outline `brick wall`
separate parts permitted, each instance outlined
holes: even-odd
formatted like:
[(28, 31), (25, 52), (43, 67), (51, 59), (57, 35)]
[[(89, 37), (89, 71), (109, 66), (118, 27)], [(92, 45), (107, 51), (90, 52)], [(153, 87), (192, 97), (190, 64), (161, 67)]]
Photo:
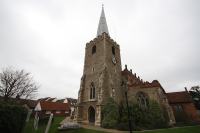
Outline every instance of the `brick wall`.
[(196, 109), (194, 105), (194, 103), (170, 103), (170, 105), (172, 109), (174, 114), (176, 113), (175, 106), (178, 106), (178, 108), (180, 104), (183, 108), (184, 112), (188, 114), (188, 115), (191, 119), (191, 120), (200, 122), (200, 119), (197, 113)]

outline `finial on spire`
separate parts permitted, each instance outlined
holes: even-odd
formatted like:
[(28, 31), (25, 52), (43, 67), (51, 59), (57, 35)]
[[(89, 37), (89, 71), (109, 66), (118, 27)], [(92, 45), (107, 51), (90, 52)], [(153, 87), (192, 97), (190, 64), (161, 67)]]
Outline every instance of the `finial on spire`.
[(108, 37), (109, 36), (108, 27), (106, 21), (104, 10), (104, 6), (102, 3), (102, 9), (100, 18), (97, 32), (97, 36), (95, 37), (99, 37), (98, 36), (103, 34), (101, 33), (105, 33), (103, 32), (107, 33)]

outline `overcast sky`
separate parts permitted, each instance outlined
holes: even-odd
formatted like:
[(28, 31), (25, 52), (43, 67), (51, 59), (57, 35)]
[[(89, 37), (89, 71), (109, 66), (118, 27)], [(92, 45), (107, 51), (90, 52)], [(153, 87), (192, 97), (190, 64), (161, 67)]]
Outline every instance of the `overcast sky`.
[(41, 84), (40, 90), (37, 98), (52, 97), (63, 98), (68, 97), (77, 98), (80, 84), (80, 79), (83, 73), (85, 49), (86, 43), (92, 40), (96, 37), (97, 30), (103, 3), (106, 18), (110, 35), (120, 46), (121, 50), (121, 54), (122, 70), (126, 65), (143, 80), (151, 82), (156, 79), (162, 85), (166, 92), (184, 91), (184, 87), (190, 88), (200, 84), (200, 0), (81, 0), (78, 1), (74, 0), (0, 0), (0, 69), (11, 66), (16, 69), (24, 69), (32, 75), (37, 83)]

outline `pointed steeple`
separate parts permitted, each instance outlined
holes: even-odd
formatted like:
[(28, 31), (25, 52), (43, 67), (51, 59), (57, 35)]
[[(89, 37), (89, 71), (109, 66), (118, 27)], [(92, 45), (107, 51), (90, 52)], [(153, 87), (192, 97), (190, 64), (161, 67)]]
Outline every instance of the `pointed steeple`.
[(103, 4), (102, 6), (102, 10), (99, 23), (98, 27), (97, 36), (98, 37), (99, 35), (103, 35), (101, 34), (105, 32), (109, 35), (109, 33), (107, 25), (105, 16)]

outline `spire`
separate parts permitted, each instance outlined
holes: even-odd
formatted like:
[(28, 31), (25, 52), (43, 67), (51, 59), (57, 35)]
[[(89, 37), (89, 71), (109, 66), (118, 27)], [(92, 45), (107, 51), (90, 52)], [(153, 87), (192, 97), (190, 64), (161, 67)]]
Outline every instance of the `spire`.
[(109, 35), (109, 33), (107, 25), (105, 16), (103, 4), (102, 6), (102, 10), (99, 22), (97, 34), (97, 38), (99, 35), (103, 35), (101, 34), (105, 32)]

